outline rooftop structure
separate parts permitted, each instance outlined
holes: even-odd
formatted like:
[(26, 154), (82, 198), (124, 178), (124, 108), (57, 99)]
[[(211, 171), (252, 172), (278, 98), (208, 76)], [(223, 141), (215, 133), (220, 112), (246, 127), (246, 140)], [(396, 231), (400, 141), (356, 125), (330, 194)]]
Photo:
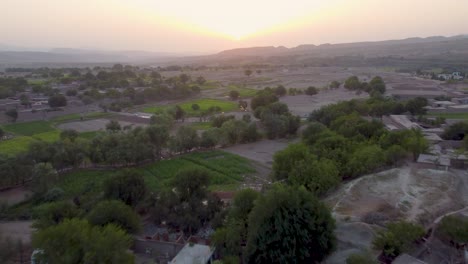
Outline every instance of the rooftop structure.
[(214, 251), (211, 247), (203, 245), (197, 244), (186, 244), (178, 254), (172, 260), (169, 264), (204, 264), (212, 262), (212, 256)]
[(399, 256), (391, 263), (396, 264), (426, 264), (426, 262), (422, 261), (411, 256), (407, 254), (403, 254)]

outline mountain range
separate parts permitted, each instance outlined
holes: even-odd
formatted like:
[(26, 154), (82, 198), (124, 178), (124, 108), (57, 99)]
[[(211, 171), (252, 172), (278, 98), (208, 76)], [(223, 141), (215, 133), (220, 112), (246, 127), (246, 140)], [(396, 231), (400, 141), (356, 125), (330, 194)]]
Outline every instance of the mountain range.
[(81, 49), (59, 48), (48, 50), (31, 50), (27, 48), (10, 46), (0, 44), (0, 66), (12, 66), (27, 65), (32, 66), (46, 64), (73, 64), (122, 63), (144, 64), (171, 63), (197, 63), (242, 62), (250, 63), (259, 60), (264, 62), (272, 60), (288, 62), (292, 60), (298, 62), (314, 59), (349, 57), (372, 58), (391, 57), (424, 58), (452, 57), (465, 60), (468, 58), (468, 35), (457, 35), (459, 36), (447, 37), (437, 36), (425, 38), (411, 38), (399, 40), (393, 40), (370, 42), (363, 42), (336, 44), (325, 44), (319, 45), (307, 44), (289, 48), (281, 46), (277, 47), (272, 46), (241, 48), (222, 51), (216, 54), (199, 56), (184, 56), (180, 54), (139, 51), (108, 51)]

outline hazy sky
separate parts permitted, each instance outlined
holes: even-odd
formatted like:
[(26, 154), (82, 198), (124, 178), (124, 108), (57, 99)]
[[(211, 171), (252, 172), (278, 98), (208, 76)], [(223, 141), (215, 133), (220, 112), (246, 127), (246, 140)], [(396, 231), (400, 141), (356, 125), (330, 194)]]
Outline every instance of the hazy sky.
[(336, 43), (375, 40), (396, 39), (418, 36), (423, 37), (437, 35), (449, 36), (468, 33), (468, 0), (280, 0), (101, 0), (0, 0), (0, 44), (45, 48), (58, 47), (123, 50), (146, 50), (168, 52), (213, 52), (236, 47), (282, 45), (289, 47), (304, 44)]

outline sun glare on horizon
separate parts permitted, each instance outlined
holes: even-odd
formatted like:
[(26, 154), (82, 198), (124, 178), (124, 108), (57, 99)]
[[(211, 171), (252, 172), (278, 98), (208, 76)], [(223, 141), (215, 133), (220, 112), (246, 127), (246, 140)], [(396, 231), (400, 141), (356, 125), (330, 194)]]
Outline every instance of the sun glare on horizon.
[[(204, 31), (204, 33), (223, 36), (232, 40), (239, 41), (259, 33), (275, 30), (277, 28), (285, 27), (289, 23), (300, 18), (308, 15), (317, 10), (324, 5), (324, 1), (312, 0), (300, 0), (296, 1), (292, 4), (284, 1), (277, 1), (275, 2), (263, 0), (251, 1), (246, 0), (230, 1), (203, 0), (197, 1), (183, 1), (179, 0), (167, 1), (137, 0), (131, 3), (144, 9), (147, 12), (152, 12), (161, 19), (172, 21), (190, 31)], [(328, 4), (341, 0), (327, 1)]]

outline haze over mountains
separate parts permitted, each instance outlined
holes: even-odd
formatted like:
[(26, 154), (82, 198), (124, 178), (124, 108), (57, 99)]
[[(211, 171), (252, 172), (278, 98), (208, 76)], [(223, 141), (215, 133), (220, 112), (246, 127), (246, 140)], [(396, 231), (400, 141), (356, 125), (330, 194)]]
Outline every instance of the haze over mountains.
[(294, 57), (300, 60), (315, 58), (332, 58), (345, 56), (350, 57), (356, 56), (366, 58), (373, 58), (393, 56), (398, 56), (408, 58), (433, 58), (443, 56), (464, 59), (468, 58), (468, 35), (460, 35), (451, 37), (444, 37), (440, 36), (424, 38), (411, 38), (400, 40), (393, 40), (373, 42), (365, 42), (334, 44), (324, 44), (320, 45), (306, 44), (291, 48), (280, 46), (242, 48), (222, 51), (216, 54), (199, 56), (187, 56), (192, 54), (163, 53), (142, 51), (110, 51), (79, 49), (61, 48), (34, 51), (27, 48), (4, 45), (0, 44), (0, 65), (4, 66), (54, 64), (117, 63), (151, 63), (176, 62), (180, 63), (215, 62), (222, 62), (250, 58), (263, 58)]

